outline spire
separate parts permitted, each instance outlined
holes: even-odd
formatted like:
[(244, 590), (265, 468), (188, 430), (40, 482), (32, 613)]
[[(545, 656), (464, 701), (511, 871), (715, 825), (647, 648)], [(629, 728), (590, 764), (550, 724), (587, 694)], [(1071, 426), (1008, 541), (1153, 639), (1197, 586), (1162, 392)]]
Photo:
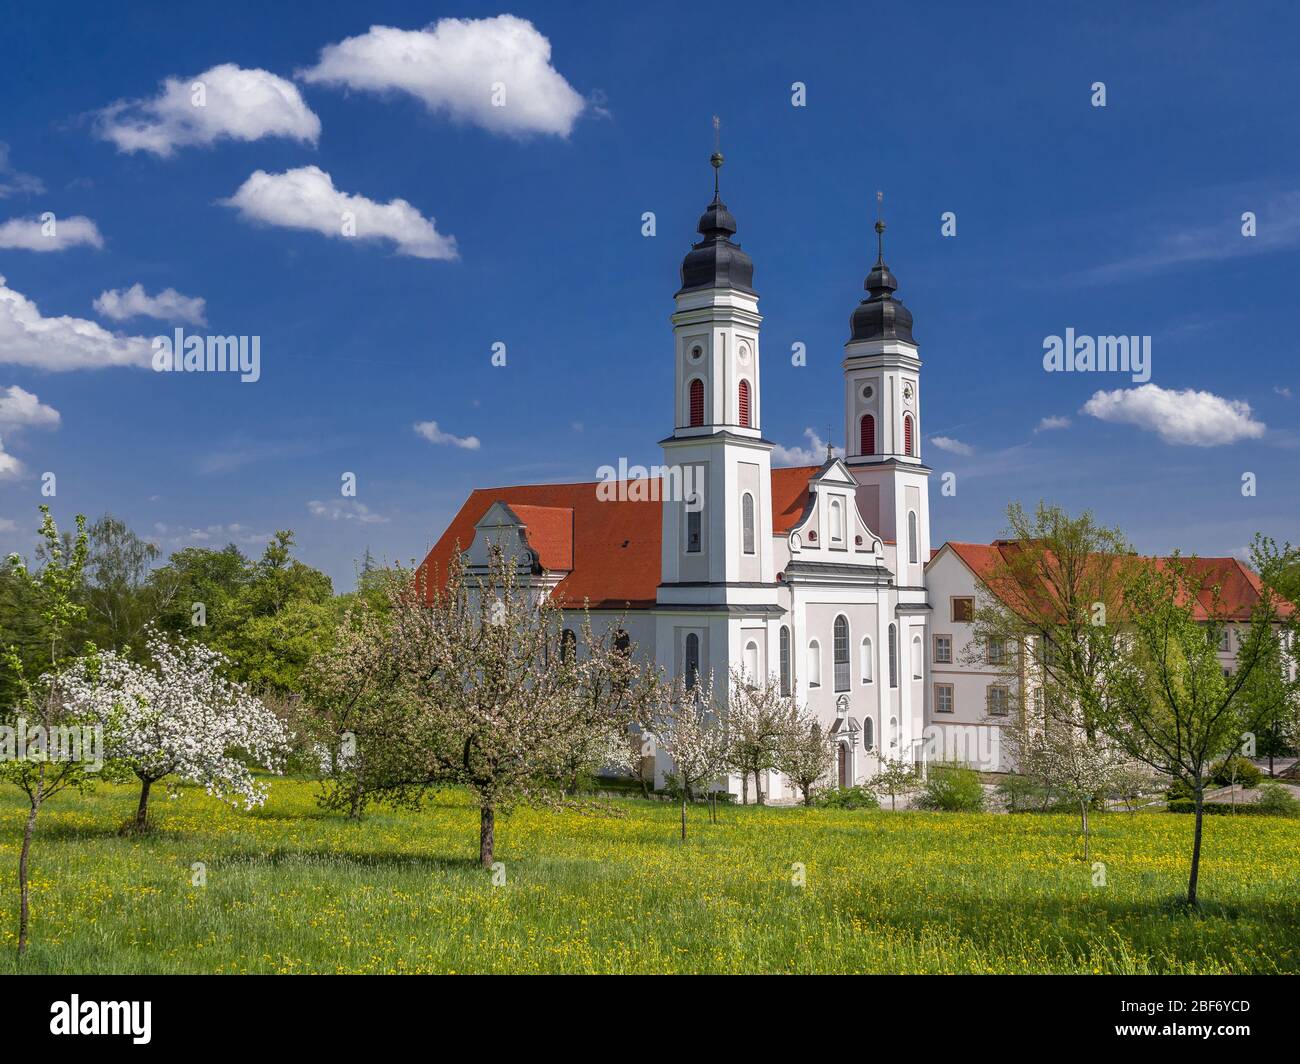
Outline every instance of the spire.
[(893, 296), (899, 285), (883, 258), (883, 237), (886, 225), (880, 215), (880, 204), (883, 199), (883, 192), (877, 192), (877, 217), (874, 228), (877, 235), (878, 253), (876, 262), (863, 285), (869, 296), (862, 301), (852, 315), (850, 342), (881, 339), (893, 339), (913, 343), (911, 312)]
[(715, 149), (709, 160), (714, 172), (715, 187), (713, 199), (699, 220), (697, 230), (703, 239), (692, 245), (681, 266), (681, 292), (696, 289), (732, 288), (752, 293), (753, 265), (751, 259), (732, 238), (737, 230), (735, 219), (720, 197), (720, 169), (724, 161), (722, 153), (717, 149), (718, 119), (714, 117)]

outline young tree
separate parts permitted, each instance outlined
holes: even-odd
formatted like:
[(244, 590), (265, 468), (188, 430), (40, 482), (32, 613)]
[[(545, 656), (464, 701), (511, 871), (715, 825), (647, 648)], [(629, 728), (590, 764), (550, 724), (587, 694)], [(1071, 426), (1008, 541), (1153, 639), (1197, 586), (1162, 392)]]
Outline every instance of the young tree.
[(742, 783), (742, 802), (748, 803), (748, 776), (754, 776), (757, 805), (763, 805), (762, 774), (776, 767), (780, 743), (788, 726), (792, 706), (791, 697), (782, 694), (779, 681), (773, 675), (765, 678), (750, 677), (742, 670), (733, 668), (730, 673), (730, 695), (726, 711), (726, 727), (729, 743), (729, 768), (740, 775)]
[(65, 697), (64, 675), (75, 648), (69, 644), (72, 631), (85, 620), (85, 609), (79, 600), (88, 546), (84, 516), (76, 517), (77, 534), (70, 544), (64, 544), (48, 506), (41, 506), (42, 566), (34, 573), (17, 554), (9, 558), (8, 571), (23, 600), (32, 607), (36, 635), (42, 644), (39, 656), (24, 656), (15, 645), (6, 646), (0, 656), (15, 685), (18, 696), (13, 704), (0, 705), (8, 738), (36, 739), (23, 756), (0, 757), (0, 777), (16, 785), (27, 796), (28, 806), (19, 857), (19, 930), (17, 952), (21, 957), (28, 949), (30, 914), (29, 882), (31, 845), (41, 806), (56, 793), (86, 786), (87, 752), (60, 740), (78, 735), (87, 724)]
[(815, 715), (805, 707), (801, 709), (791, 697), (787, 717), (778, 739), (775, 767), (794, 783), (802, 794), (805, 805), (812, 805), (813, 789), (830, 771), (835, 759), (835, 741), (821, 726)]
[(698, 678), (694, 687), (688, 687), (678, 678), (661, 688), (661, 695), (642, 727), (654, 743), (652, 749), (662, 750), (672, 762), (666, 774), (675, 784), (681, 795), (681, 840), (687, 841), (687, 806), (693, 793), (725, 776), (730, 762), (729, 737), (714, 703), (713, 681), (709, 678)]
[(890, 796), (892, 812), (897, 810), (897, 797), (914, 793), (921, 788), (922, 782), (915, 764), (902, 758), (890, 758), (882, 754), (878, 774), (871, 780), (870, 789), (878, 795), (886, 794)]
[(148, 803), (152, 786), (165, 780), (172, 784), (171, 796), (179, 796), (174, 784), (184, 781), (198, 785), (219, 799), (251, 809), (265, 801), (267, 788), (255, 781), (241, 754), (275, 773), (281, 770), (291, 739), (281, 720), (245, 687), (220, 675), (227, 659), (209, 647), (186, 639), (168, 639), (152, 629), (146, 632), (147, 664), (139, 664), (110, 650), (79, 660), (65, 676), (66, 698), (79, 714), (95, 720), (104, 729), (106, 757), (131, 771), (142, 784), (132, 831), (143, 832), (148, 829)]
[[(1263, 663), (1277, 617), (1276, 605), (1268, 594), (1259, 596), (1249, 622), (1238, 629), (1241, 645), (1236, 670), (1226, 675), (1217, 658), (1217, 630), (1227, 619), (1218, 585), (1208, 587), (1198, 571), (1176, 555), (1165, 562), (1148, 562), (1137, 569), (1124, 595), (1124, 654), (1108, 672), (1109, 697), (1096, 703), (1105, 711), (1098, 719), (1104, 733), (1129, 757), (1187, 786), (1194, 799), (1194, 837), (1186, 900), (1189, 907), (1198, 907), (1198, 881), (1202, 839), (1204, 789), (1212, 763), (1237, 748), (1251, 716), (1244, 695), (1252, 672)], [(1198, 601), (1210, 619), (1208, 627), (1197, 618)]]

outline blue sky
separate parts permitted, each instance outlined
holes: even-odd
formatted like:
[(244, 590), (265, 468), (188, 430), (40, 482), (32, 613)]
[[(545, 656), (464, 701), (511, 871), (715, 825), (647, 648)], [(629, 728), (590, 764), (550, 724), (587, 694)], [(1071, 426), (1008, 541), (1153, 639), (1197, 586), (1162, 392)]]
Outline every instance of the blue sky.
[[(1297, 539), (1300, 384), (1293, 331), (1300, 246), (1300, 72), (1292, 55), (1300, 18), (1290, 5), (1085, 5), (1048, 12), (1039, 5), (716, 5), (312, 3), (291, 14), (271, 4), (20, 4), (0, 42), (0, 162), (0, 549), (29, 550), (44, 471), (57, 473), (56, 517), (114, 512), (167, 549), (236, 541), (255, 554), (273, 529), (294, 528), (304, 557), (348, 588), (367, 545), (382, 560), (419, 558), (474, 486), (593, 478), (599, 465), (655, 461), (672, 421), (671, 313), (679, 263), (711, 191), (712, 114), (722, 116), (723, 186), (762, 296), (764, 435), (790, 450), (842, 431), (841, 344), (874, 254), (875, 190), (884, 189), (888, 256), (921, 343), (923, 455), (936, 472), (957, 472), (957, 495), (931, 494), (935, 541), (992, 539), (1009, 500), (1048, 498), (1121, 526), (1144, 551), (1241, 552), (1256, 531)], [(181, 325), (190, 332), (260, 336), (262, 378), (156, 373), (139, 364), (140, 345)], [(1065, 332), (1151, 336), (1153, 389), (1115, 373), (1044, 373), (1043, 338)], [(217, 73), (199, 125), (162, 100), (166, 78), (182, 88), (224, 64), (283, 96), (276, 109), (254, 107)], [(319, 231), (340, 194), (358, 197), (361, 238)], [(49, 250), (34, 226), (47, 210), (60, 226)], [(502, 69), (505, 107), (481, 103)], [(790, 365), (792, 343), (807, 345), (808, 366)], [(643, 212), (656, 213), (657, 236), (641, 236)], [(1244, 211), (1256, 212), (1257, 236), (1241, 235)], [(339, 496), (346, 472), (357, 476), (356, 498)], [(806, 107), (791, 106), (793, 82), (806, 84)], [(490, 365), (495, 342), (506, 343), (507, 366)], [(957, 236), (940, 234), (946, 211), (957, 215)], [(1094, 82), (1105, 82), (1106, 107), (1092, 106)], [(414, 48), (414, 71), (395, 61)]]

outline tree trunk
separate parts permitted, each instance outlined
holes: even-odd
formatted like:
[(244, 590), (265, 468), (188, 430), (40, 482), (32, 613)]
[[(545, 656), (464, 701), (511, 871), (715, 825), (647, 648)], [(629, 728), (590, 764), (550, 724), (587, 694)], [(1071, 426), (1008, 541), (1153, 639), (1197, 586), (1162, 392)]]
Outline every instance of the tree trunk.
[(1199, 780), (1194, 791), (1195, 813), (1194, 843), (1188, 889), (1187, 902), (1191, 908), (1199, 908), (1197, 892), (1202, 834), (1203, 800), (1203, 788)]
[(687, 790), (683, 788), (681, 804), (681, 839), (684, 843), (687, 838)]
[(147, 828), (147, 820), (148, 802), (152, 779), (142, 779), (142, 784), (135, 821), (136, 832), (144, 832)]
[(805, 806), (812, 807), (812, 799), (811, 786), (807, 786), (803, 788), (804, 796), (804, 802)]
[(1089, 828), (1087, 802), (1081, 799), (1080, 804), (1082, 829), (1084, 841), (1084, 863), (1088, 862), (1090, 854), (1089, 847)]
[(742, 805), (748, 805), (748, 772), (742, 772)]
[(490, 868), (494, 861), (494, 842), (495, 812), (492, 804), (483, 804), (480, 809), (480, 863), (483, 868)]
[(362, 794), (360, 788), (354, 788), (350, 797), (350, 802), (348, 818), (352, 820), (360, 820), (361, 816)]
[(761, 777), (761, 770), (755, 770), (754, 774), (755, 778), (755, 782), (756, 804), (760, 806), (764, 805), (764, 795), (762, 790)]
[(44, 781), (44, 766), (42, 766), (37, 792), (37, 797), (31, 801), (24, 831), (20, 854), (19, 868), (20, 908), (19, 934), (17, 952), (20, 957), (26, 952), (28, 945), (29, 916), (29, 854)]

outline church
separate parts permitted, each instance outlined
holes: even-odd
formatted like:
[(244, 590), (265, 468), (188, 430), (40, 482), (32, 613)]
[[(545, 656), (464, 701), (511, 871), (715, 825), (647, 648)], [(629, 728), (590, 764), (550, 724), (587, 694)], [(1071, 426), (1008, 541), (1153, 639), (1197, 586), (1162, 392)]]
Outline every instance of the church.
[[(636, 654), (689, 681), (704, 672), (722, 689), (729, 669), (778, 678), (784, 692), (795, 691), (836, 739), (838, 785), (851, 786), (874, 776), (883, 760), (959, 759), (993, 772), (1008, 767), (999, 751), (998, 730), (1010, 700), (1004, 663), (991, 658), (985, 671), (960, 664), (957, 652), (969, 642), (982, 560), (998, 546), (949, 543), (932, 555), (928, 469), (921, 456), (921, 361), (910, 312), (897, 297), (898, 282), (883, 258), (883, 222), (876, 223), (880, 252), (865, 282), (866, 297), (852, 310), (842, 365), (844, 454), (814, 466), (772, 468), (773, 445), (762, 433), (761, 321), (752, 260), (735, 241), (737, 222), (719, 196), (715, 153), (715, 193), (697, 224), (699, 236), (682, 263), (672, 322), (675, 377), (670, 433), (659, 442), (665, 459), (654, 491), (610, 491), (609, 483), (539, 484), (474, 490), (421, 566), (442, 573), (456, 550), (465, 550), (470, 568), (484, 570), (493, 545), (525, 560), (522, 578), (566, 608), (590, 611), (593, 627), (619, 625)], [(1231, 572), (1247, 605), (1253, 575), (1233, 559), (1206, 559)], [(795, 797), (790, 783), (773, 771), (763, 790), (774, 801)]]

